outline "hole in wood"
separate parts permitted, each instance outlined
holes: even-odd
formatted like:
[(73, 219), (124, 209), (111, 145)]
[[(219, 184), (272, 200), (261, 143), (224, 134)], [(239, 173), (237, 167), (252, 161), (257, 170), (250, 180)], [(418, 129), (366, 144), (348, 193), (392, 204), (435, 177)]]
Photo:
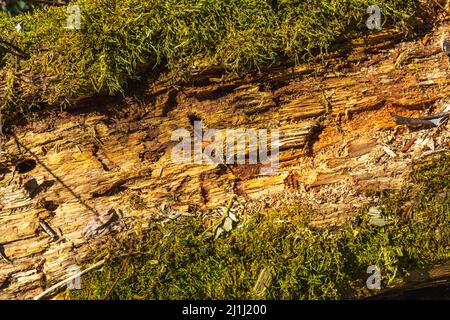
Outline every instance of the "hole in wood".
[(36, 166), (36, 161), (32, 159), (28, 159), (23, 161), (16, 165), (16, 171), (17, 171), (22, 174), (25, 173), (32, 171)]
[(195, 122), (202, 121), (202, 119), (196, 114), (192, 113), (188, 115), (189, 123), (192, 125), (190, 126), (194, 126)]
[(42, 200), (41, 205), (48, 211), (52, 211), (52, 212), (56, 210), (59, 206), (55, 201), (49, 200)]

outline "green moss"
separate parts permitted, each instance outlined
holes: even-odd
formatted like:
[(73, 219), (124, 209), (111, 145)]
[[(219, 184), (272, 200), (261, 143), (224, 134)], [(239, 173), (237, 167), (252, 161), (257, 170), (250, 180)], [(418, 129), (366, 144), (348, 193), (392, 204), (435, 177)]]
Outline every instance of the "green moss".
[[(29, 108), (40, 104), (63, 105), (78, 98), (96, 93), (116, 94), (124, 92), (128, 80), (139, 78), (139, 66), (146, 64), (155, 67), (165, 67), (173, 72), (175, 79), (183, 79), (193, 66), (219, 65), (228, 70), (239, 71), (260, 69), (272, 64), (298, 61), (329, 49), (330, 45), (337, 40), (356, 32), (368, 33), (365, 23), (367, 6), (373, 3), (365, 0), (281, 0), (273, 7), (265, 0), (151, 0), (147, 1), (131, 0), (79, 0), (72, 3), (81, 6), (81, 30), (69, 30), (65, 28), (68, 15), (65, 7), (45, 7), (28, 14), (19, 15), (12, 18), (0, 11), (0, 38), (19, 48), (30, 57), (20, 57), (8, 46), (0, 45), (0, 81), (15, 93), (13, 100), (0, 97), (3, 112), (9, 115), (22, 111), (19, 106)], [(423, 13), (418, 7), (419, 0), (381, 0), (377, 2), (383, 12), (383, 27), (408, 30)], [(15, 72), (17, 80), (13, 83), (6, 83), (7, 72)], [(20, 33), (14, 32), (14, 26), (22, 20), (24, 26)]]
[[(411, 270), (427, 267), (450, 260), (449, 226), (450, 220), (450, 154), (442, 154), (416, 166), (411, 177), (411, 182), (399, 193), (382, 195), (384, 213), (393, 222), (383, 227), (375, 227), (368, 223), (367, 210), (361, 210), (362, 224), (354, 230), (350, 225), (333, 231), (321, 231), (313, 229), (308, 225), (315, 213), (297, 203), (292, 203), (276, 209), (270, 209), (252, 214), (244, 223), (242, 227), (234, 229), (228, 236), (214, 241), (202, 238), (205, 228), (197, 217), (178, 220), (164, 227), (156, 223), (131, 245), (129, 240), (112, 247), (111, 255), (104, 267), (83, 279), (83, 291), (67, 293), (68, 297), (74, 299), (102, 299), (111, 287), (123, 266), (123, 272), (108, 298), (121, 299), (255, 299), (252, 289), (261, 271), (266, 268), (273, 275), (273, 281), (266, 298), (271, 299), (330, 299), (358, 297), (357, 288), (363, 287), (369, 275), (365, 272), (370, 265), (377, 265), (381, 270), (383, 287), (388, 286)], [(404, 203), (413, 203), (413, 217), (406, 223), (399, 217)], [(124, 254), (131, 246), (133, 254), (128, 257)]]

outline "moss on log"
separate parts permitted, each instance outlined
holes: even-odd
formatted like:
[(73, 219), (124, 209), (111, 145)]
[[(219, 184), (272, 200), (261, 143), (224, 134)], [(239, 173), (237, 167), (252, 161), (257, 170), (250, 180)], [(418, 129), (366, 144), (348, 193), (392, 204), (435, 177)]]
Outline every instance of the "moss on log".
[[(283, 0), (274, 8), (264, 0), (214, 1), (171, 0), (155, 1), (78, 0), (69, 4), (78, 6), (79, 11), (71, 7), (46, 7), (36, 10), (31, 14), (9, 17), (4, 13), (0, 13), (0, 103), (5, 120), (20, 114), (28, 115), (43, 106), (50, 105), (59, 109), (85, 97), (90, 97), (96, 94), (122, 94), (130, 80), (137, 79), (143, 73), (157, 74), (162, 70), (171, 70), (173, 82), (182, 82), (194, 72), (216, 67), (231, 71), (260, 70), (272, 65), (298, 62), (327, 51), (335, 44), (354, 34), (367, 35), (366, 8), (373, 3), (364, 0), (316, 1)], [(441, 9), (435, 2), (411, 0), (380, 0), (377, 5), (382, 9), (383, 29), (400, 30), (407, 35), (417, 26), (431, 23)], [(67, 28), (67, 19), (80, 12), (80, 29)], [(22, 25), (20, 32), (14, 31), (18, 22)]]

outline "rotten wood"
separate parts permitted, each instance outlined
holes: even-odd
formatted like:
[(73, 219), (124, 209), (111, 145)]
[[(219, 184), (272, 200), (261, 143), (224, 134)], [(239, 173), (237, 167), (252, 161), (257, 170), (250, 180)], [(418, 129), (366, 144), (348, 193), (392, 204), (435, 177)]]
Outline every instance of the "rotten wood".
[[(229, 198), (250, 202), (294, 194), (323, 214), (323, 219), (310, 222), (313, 227), (328, 227), (354, 220), (357, 208), (372, 201), (364, 192), (376, 190), (398, 190), (404, 183), (412, 162), (426, 151), (448, 149), (450, 142), (448, 123), (444, 127), (417, 131), (396, 124), (390, 112), (406, 117), (421, 117), (443, 111), (450, 95), (449, 59), (439, 48), (441, 27), (427, 34), (426, 46), (420, 38), (399, 43), (399, 38), (384, 35), (354, 42), (351, 50), (341, 59), (342, 52), (331, 55), (326, 64), (306, 64), (293, 67), (279, 67), (257, 74), (238, 78), (220, 79), (217, 70), (205, 70), (194, 77), (192, 84), (175, 91), (163, 78), (138, 94), (102, 104), (97, 100), (89, 106), (75, 108), (57, 116), (51, 114), (31, 124), (17, 128), (4, 140), (0, 168), (0, 240), (4, 254), (13, 264), (0, 261), (0, 299), (31, 298), (44, 291), (43, 280), (50, 285), (66, 278), (68, 266), (88, 263), (113, 235), (136, 230), (163, 207), (186, 212), (205, 211), (225, 205)], [(175, 129), (184, 128), (192, 132), (194, 120), (201, 120), (204, 128), (212, 128), (223, 132), (227, 129), (277, 129), (280, 133), (280, 169), (275, 175), (260, 175), (261, 165), (174, 164), (171, 157), (175, 143), (171, 138)], [(60, 236), (56, 242), (40, 231), (39, 219), (45, 219)], [(86, 238), (83, 233), (93, 221), (101, 221), (95, 225), (106, 232), (93, 232)], [(105, 229), (103, 219), (115, 210), (117, 223)], [(404, 151), (393, 157), (387, 155), (384, 148)]]

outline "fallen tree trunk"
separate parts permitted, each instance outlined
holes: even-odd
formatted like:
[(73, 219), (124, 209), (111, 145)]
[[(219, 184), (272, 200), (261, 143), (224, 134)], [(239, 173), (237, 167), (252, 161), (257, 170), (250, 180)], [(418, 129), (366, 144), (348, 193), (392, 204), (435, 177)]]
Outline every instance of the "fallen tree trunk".
[[(52, 284), (67, 277), (67, 269), (72, 265), (80, 265), (99, 255), (112, 234), (126, 234), (146, 226), (146, 218), (160, 210), (205, 211), (225, 205), (231, 196), (236, 196), (244, 208), (246, 202), (257, 201), (268, 204), (292, 193), (323, 214), (323, 219), (310, 223), (317, 227), (330, 227), (352, 219), (356, 209), (373, 201), (365, 191), (398, 190), (404, 183), (412, 162), (427, 153), (448, 149), (450, 141), (448, 124), (425, 130), (411, 130), (404, 126), (397, 126), (390, 112), (406, 117), (436, 113), (444, 110), (450, 93), (448, 73), (449, 59), (439, 47), (440, 32), (447, 27), (442, 26), (420, 38), (400, 43), (398, 36), (385, 34), (354, 43), (343, 60), (341, 51), (329, 58), (327, 63), (275, 69), (259, 74), (228, 80), (220, 79), (218, 73), (204, 72), (198, 75), (192, 85), (179, 89), (171, 87), (162, 79), (134, 96), (115, 99), (105, 104), (92, 99), (87, 106), (74, 108), (58, 115), (50, 113), (47, 117), (25, 126), (15, 128), (3, 142), (3, 156), (1, 164), (0, 217), (0, 243), (5, 259), (0, 260), (0, 298), (32, 298)], [(275, 175), (260, 176), (261, 165), (176, 164), (171, 161), (172, 149), (176, 143), (171, 138), (173, 131), (182, 127), (192, 132), (194, 120), (201, 120), (204, 128), (278, 129), (280, 133), (280, 169)], [(57, 236), (51, 236), (39, 225), (42, 219)], [(83, 231), (93, 226), (91, 237), (84, 236)]]

